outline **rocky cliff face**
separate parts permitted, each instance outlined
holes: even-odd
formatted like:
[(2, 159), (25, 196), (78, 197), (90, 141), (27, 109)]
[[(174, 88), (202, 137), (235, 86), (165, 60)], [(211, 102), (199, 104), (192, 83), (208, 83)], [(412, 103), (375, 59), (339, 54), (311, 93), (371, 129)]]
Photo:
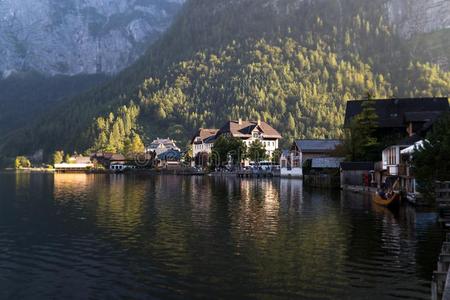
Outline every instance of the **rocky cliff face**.
[(400, 34), (405, 37), (408, 38), (417, 33), (427, 33), (446, 28), (450, 28), (450, 0), (389, 0), (387, 5), (390, 22), (395, 24)]
[(62, 74), (66, 75), (102, 73), (116, 73), (136, 60), (145, 50), (151, 41), (158, 37), (168, 26), (184, 0), (20, 0), (0, 0), (0, 74), (6, 76), (12, 72), (33, 70), (46, 74)]

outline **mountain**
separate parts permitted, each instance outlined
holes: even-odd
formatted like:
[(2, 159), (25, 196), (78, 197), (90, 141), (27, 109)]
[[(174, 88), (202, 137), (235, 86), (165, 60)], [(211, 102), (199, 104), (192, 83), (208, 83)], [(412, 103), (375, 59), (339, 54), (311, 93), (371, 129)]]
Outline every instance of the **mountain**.
[[(3, 144), (2, 153), (12, 155), (44, 149), (48, 153), (57, 149), (82, 151), (108, 150), (123, 151), (132, 138), (139, 134), (144, 140), (159, 136), (170, 136), (184, 143), (198, 127), (216, 127), (230, 118), (265, 119), (283, 133), (286, 143), (293, 138), (307, 138), (340, 137), (344, 133), (342, 128), (345, 104), (348, 99), (366, 97), (367, 93), (378, 97), (429, 96), (448, 96), (450, 92), (450, 74), (444, 67), (429, 62), (426, 52), (412, 50), (414, 39), (446, 29), (446, 16), (440, 13), (448, 8), (448, 2), (421, 0), (407, 1), (389, 0), (191, 0), (186, 2), (170, 29), (134, 64), (100, 88), (76, 97), (64, 105), (56, 108), (38, 122), (10, 135)], [(418, 9), (429, 12), (432, 23), (415, 29), (411, 17), (418, 14)], [(444, 5), (434, 12), (431, 7), (435, 4)]]
[(132, 64), (167, 28), (185, 0), (2, 0), (0, 4), (0, 103), (0, 139), (7, 133), (33, 121), (59, 104), (74, 96), (101, 84), (113, 74)]
[(167, 28), (184, 0), (20, 0), (2, 0), (0, 4), (0, 73), (7, 77), (12, 72), (33, 71), (47, 75), (68, 75), (105, 73), (110, 74), (115, 73), (134, 62), (148, 48), (149, 44), (160, 36)]

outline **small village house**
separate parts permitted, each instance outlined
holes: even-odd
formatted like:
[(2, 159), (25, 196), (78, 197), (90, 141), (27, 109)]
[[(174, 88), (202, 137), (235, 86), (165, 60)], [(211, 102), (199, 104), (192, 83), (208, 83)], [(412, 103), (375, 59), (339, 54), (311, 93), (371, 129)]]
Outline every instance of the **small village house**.
[(292, 177), (301, 178), (303, 175), (302, 163), (302, 159), (301, 152), (294, 151), (290, 150), (284, 150), (280, 158), (280, 176), (283, 177)]
[(147, 147), (146, 148), (146, 153), (150, 153), (153, 152), (157, 155), (159, 155), (167, 151), (172, 150), (180, 151), (180, 148), (176, 145), (175, 141), (169, 138), (163, 139), (157, 138)]
[(304, 169), (304, 184), (308, 186), (320, 188), (340, 188), (340, 165), (344, 160), (344, 158), (336, 157), (317, 157), (311, 159), (311, 163), (306, 167)]
[(375, 166), (374, 162), (342, 162), (340, 166), (340, 183), (341, 189), (346, 190), (361, 192), (362, 191), (373, 191), (377, 189), (374, 186), (375, 182), (374, 177), (374, 170)]
[(99, 165), (108, 170), (115, 171), (123, 171), (127, 169), (148, 169), (153, 167), (155, 162), (155, 153), (138, 154), (134, 154), (126, 157), (121, 154), (99, 152), (92, 155), (91, 159), (94, 165)]
[(296, 140), (291, 151), (296, 151), (301, 153), (302, 159), (302, 164), (306, 161), (311, 159), (316, 158), (330, 157), (335, 150), (338, 146), (342, 145), (342, 141), (334, 139), (304, 139), (300, 140)]
[(217, 129), (206, 129), (200, 128), (191, 140), (192, 152), (193, 158), (197, 157), (200, 153), (206, 153), (211, 154), (213, 145), (216, 138), (216, 136), (219, 130)]
[(177, 169), (181, 167), (181, 162), (182, 154), (179, 150), (171, 149), (162, 153), (157, 156), (158, 166), (159, 168), (168, 169)]

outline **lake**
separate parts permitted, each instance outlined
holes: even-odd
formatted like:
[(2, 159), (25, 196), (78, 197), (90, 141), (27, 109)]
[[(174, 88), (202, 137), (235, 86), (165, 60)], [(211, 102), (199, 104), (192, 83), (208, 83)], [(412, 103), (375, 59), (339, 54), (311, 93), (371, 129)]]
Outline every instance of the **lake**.
[(300, 180), (257, 180), (229, 178), (160, 176), (0, 173), (0, 299), (183, 299), (187, 298), (228, 299), (429, 299), (431, 274), (435, 268), (443, 236), (433, 212), (417, 212), (413, 207), (404, 207), (397, 213), (375, 206), (365, 196), (334, 191), (304, 189)]

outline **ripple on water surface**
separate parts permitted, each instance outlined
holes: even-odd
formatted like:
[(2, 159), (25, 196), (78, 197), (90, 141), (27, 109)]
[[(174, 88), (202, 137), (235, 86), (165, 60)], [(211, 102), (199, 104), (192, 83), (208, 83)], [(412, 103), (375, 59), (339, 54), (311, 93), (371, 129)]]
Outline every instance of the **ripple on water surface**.
[(0, 298), (52, 299), (56, 298), (83, 299), (209, 298), (393, 299), (429, 299), (430, 280), (441, 242), (441, 233), (435, 222), (435, 214), (405, 208), (396, 213), (373, 206), (367, 198), (353, 194), (304, 189), (300, 180), (239, 180), (232, 178), (145, 177), (112, 175), (16, 174), (0, 174)]

